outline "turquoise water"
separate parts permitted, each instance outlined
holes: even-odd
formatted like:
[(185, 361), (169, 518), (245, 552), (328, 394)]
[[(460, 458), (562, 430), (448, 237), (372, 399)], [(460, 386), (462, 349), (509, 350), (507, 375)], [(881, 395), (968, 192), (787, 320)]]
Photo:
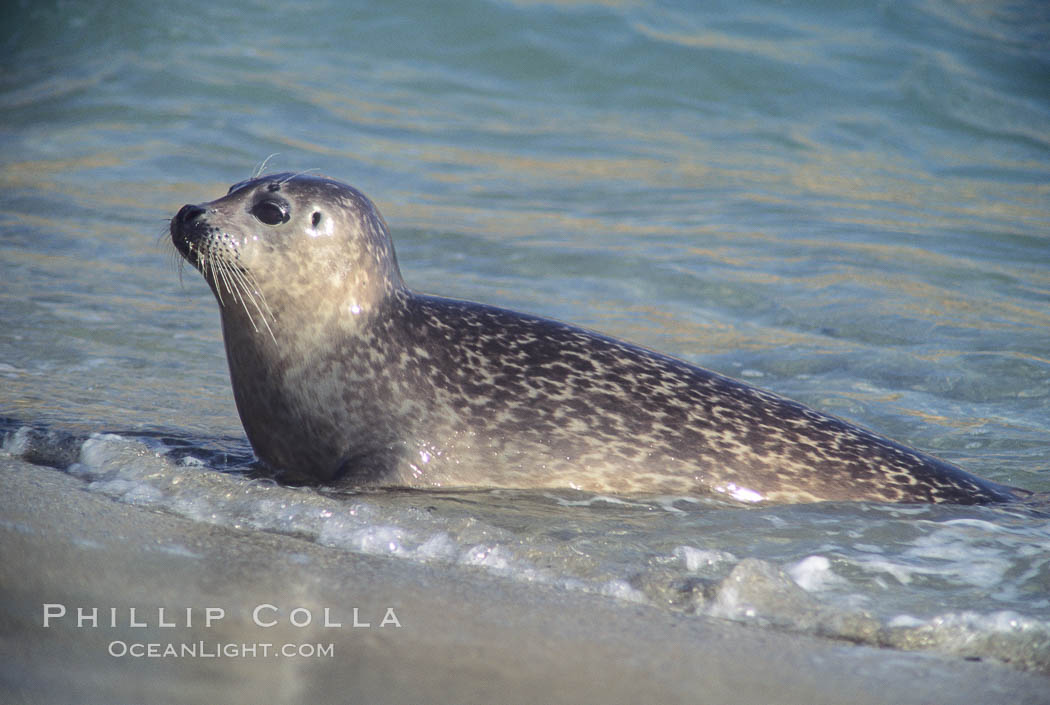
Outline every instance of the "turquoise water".
[[(1044, 3), (888, 2), (804, 3), (508, 2), (261, 3), (233, 0), (223, 3), (8, 3), (0, 22), (4, 62), (0, 77), (0, 406), (8, 453), (72, 469), (89, 488), (205, 521), (304, 535), (335, 548), (446, 562), (691, 613), (753, 619), (725, 590), (731, 573), (754, 586), (759, 623), (894, 646), (1002, 659), (1026, 668), (1050, 669), (1050, 527), (1040, 514), (959, 508), (889, 509), (848, 505), (748, 510), (677, 500), (630, 506), (574, 495), (369, 496), (353, 500), (371, 519), (363, 524), (337, 508), (352, 501), (312, 496), (290, 520), (231, 475), (187, 492), (173, 478), (239, 466), (249, 455), (230, 395), (214, 300), (195, 271), (179, 268), (166, 238), (167, 221), (183, 203), (210, 200), (256, 170), (318, 170), (369, 193), (390, 224), (406, 280), (415, 288), (554, 316), (654, 347), (853, 420), (1001, 482), (1050, 492), (1050, 7)], [(787, 573), (823, 611), (771, 602), (778, 583), (766, 567)], [(35, 455), (27, 450), (25, 426), (66, 440)], [(158, 467), (150, 451), (180, 449)], [(224, 493), (244, 491), (247, 499), (231, 508)], [(485, 545), (467, 521), (491, 529)], [(89, 433), (117, 434), (83, 444)]]

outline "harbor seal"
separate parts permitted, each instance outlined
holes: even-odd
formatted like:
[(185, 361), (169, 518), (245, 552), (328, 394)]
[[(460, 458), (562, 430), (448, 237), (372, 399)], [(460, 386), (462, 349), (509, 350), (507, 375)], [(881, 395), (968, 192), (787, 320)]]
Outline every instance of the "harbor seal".
[(745, 502), (808, 502), (830, 500), (981, 503), (1015, 500), (1017, 490), (982, 479), (940, 460), (803, 405), (660, 353), (558, 321), (477, 303), (421, 294), (404, 285), (385, 222), (369, 198), (348, 185), (321, 176), (283, 173), (255, 178), (233, 185), (226, 196), (210, 202), (182, 207), (169, 224), (172, 241), (182, 256), (202, 273), (218, 301), (235, 402), (248, 438), (259, 459), (288, 479), (357, 486), (564, 488), (622, 494), (719, 494)]

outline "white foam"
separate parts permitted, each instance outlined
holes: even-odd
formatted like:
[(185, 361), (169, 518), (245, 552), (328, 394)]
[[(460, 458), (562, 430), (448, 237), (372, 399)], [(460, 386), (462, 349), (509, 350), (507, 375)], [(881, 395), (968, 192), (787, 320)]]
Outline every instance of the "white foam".
[(812, 555), (787, 568), (786, 572), (798, 585), (808, 592), (814, 592), (819, 591), (832, 584), (843, 582), (831, 569), (831, 562), (827, 557), (820, 555)]
[(1000, 584), (1013, 564), (1011, 557), (1005, 553), (1003, 546), (998, 544), (987, 544), (980, 535), (975, 536), (973, 530), (988, 522), (978, 522), (977, 525), (969, 523), (961, 526), (949, 526), (918, 537), (912, 543), (912, 547), (902, 554), (907, 558), (921, 559), (919, 571), (928, 575), (936, 575), (983, 588), (988, 589)]
[(445, 532), (439, 532), (432, 535), (419, 545), (415, 553), (418, 558), (424, 561), (450, 561), (454, 560), (458, 553), (458, 548), (454, 540)]
[(619, 600), (636, 603), (647, 603), (648, 601), (644, 593), (634, 588), (624, 580), (610, 580), (603, 585), (599, 590), (600, 594)]
[(914, 574), (924, 572), (909, 565), (880, 558), (853, 558), (852, 563), (860, 568), (865, 572), (878, 576), (878, 581), (883, 589), (888, 589), (889, 585), (884, 582), (879, 574), (887, 574), (903, 585), (911, 584)]
[(348, 547), (366, 554), (386, 554), (397, 555), (405, 552), (404, 544), (406, 539), (411, 539), (410, 535), (405, 532), (400, 528), (395, 526), (369, 526), (356, 530), (350, 534)]
[(726, 563), (735, 563), (738, 559), (733, 554), (726, 551), (701, 549), (683, 545), (677, 547), (672, 551), (672, 555), (685, 563), (686, 570), (691, 573), (695, 573), (704, 568), (708, 568)]
[(6, 435), (3, 440), (2, 449), (3, 451), (12, 455), (19, 456), (26, 452), (30, 436), (31, 428), (23, 426), (13, 433)]
[(543, 496), (553, 500), (561, 506), (568, 507), (589, 507), (601, 504), (611, 504), (615, 505), (639, 507), (646, 506), (642, 503), (628, 500), (618, 497), (606, 495), (596, 495), (583, 499), (573, 500), (550, 493), (543, 493)]
[(507, 553), (506, 549), (499, 545), (478, 544), (467, 548), (460, 557), (459, 562), (464, 565), (481, 566), (502, 574), (510, 573), (512, 568), (513, 560)]
[(887, 622), (887, 626), (894, 628), (914, 628), (922, 626), (926, 624), (925, 621), (909, 615), (902, 614), (893, 617)]
[[(908, 508), (891, 512), (860, 505), (853, 511), (806, 515), (807, 509), (727, 510), (723, 502), (692, 500), (696, 507), (683, 512), (680, 496), (642, 499), (548, 493), (540, 496), (557, 502), (527, 503), (519, 520), (506, 524), (505, 498), (494, 492), (495, 505), (472, 496), (467, 513), (437, 495), (433, 501), (449, 511), (420, 508), (418, 498), (384, 495), (331, 496), (216, 471), (189, 455), (176, 462), (162, 445), (101, 433), (85, 441), (70, 472), (86, 481), (88, 488), (128, 503), (162, 508), (192, 519), (224, 526), (285, 533), (345, 551), (482, 570), (514, 581), (537, 582), (634, 603), (663, 603), (666, 588), (686, 576), (720, 579), (715, 596), (700, 609), (707, 615), (864, 640), (866, 633), (852, 624), (898, 629), (901, 643), (968, 654), (979, 648), (1005, 654), (1032, 652), (1032, 641), (1049, 629), (1050, 622), (1023, 616), (1039, 609), (1033, 588), (1045, 575), (1050, 545), (1050, 528), (1041, 533), (1029, 523), (998, 524), (977, 514), (939, 522), (912, 517)], [(983, 606), (993, 600), (1006, 609), (986, 613), (956, 610), (972, 592)], [(797, 548), (804, 539), (813, 554), (779, 564), (777, 551)], [(7, 435), (5, 449), (26, 448), (28, 429)], [(704, 545), (690, 544), (691, 536), (709, 527), (721, 533), (704, 534)], [(188, 556), (178, 544), (160, 550)], [(746, 523), (746, 536), (739, 537), (738, 517)], [(547, 521), (566, 522), (554, 532)], [(885, 527), (894, 528), (896, 540), (882, 532)], [(1006, 641), (991, 642), (992, 635), (1006, 635)]]

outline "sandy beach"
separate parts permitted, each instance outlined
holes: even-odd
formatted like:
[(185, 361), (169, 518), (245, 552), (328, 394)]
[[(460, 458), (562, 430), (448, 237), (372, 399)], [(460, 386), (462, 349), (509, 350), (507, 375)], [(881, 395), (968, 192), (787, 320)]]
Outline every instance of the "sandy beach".
[[(3, 560), (0, 575), (4, 596), (2, 640), (5, 655), (0, 700), (12, 703), (253, 703), (257, 702), (468, 703), (702, 702), (719, 703), (1041, 703), (1050, 689), (1050, 679), (996, 665), (885, 650), (749, 628), (715, 620), (662, 613), (652, 608), (508, 581), (480, 571), (474, 574), (377, 557), (349, 555), (290, 537), (216, 527), (117, 502), (82, 490), (80, 480), (54, 470), (6, 458), (0, 470)], [(196, 656), (163, 656), (168, 645), (197, 647)], [(295, 654), (263, 653), (265, 643), (275, 650), (290, 645)]]

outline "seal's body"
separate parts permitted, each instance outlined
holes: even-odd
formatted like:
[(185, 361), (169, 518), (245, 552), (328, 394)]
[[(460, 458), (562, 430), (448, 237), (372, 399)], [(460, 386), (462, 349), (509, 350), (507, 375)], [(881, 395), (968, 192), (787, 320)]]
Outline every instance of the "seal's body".
[(680, 494), (721, 493), (743, 501), (793, 502), (851, 500), (981, 503), (1014, 499), (1014, 491), (802, 405), (664, 355), (564, 323), (474, 303), (421, 295), (404, 286), (385, 224), (370, 200), (346, 184), (314, 176), (277, 174), (236, 184), (226, 197), (198, 206), (186, 205), (171, 222), (171, 236), (179, 252), (202, 272), (221, 304), (222, 323), (235, 399), (249, 440), (261, 460), (293, 478), (310, 478), (326, 483), (419, 486), (565, 487), (597, 492)]

